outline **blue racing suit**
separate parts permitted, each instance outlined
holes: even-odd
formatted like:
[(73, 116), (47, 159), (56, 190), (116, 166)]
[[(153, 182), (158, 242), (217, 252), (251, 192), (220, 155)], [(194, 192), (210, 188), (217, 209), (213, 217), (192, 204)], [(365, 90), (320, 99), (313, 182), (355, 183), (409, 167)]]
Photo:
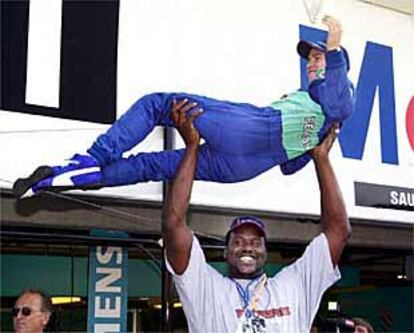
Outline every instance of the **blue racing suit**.
[(347, 76), (347, 67), (343, 52), (338, 50), (327, 52), (326, 59), (327, 64), (325, 78), (312, 81), (306, 91), (297, 91), (267, 107), (258, 107), (250, 104), (227, 102), (185, 93), (155, 93), (147, 95), (137, 100), (127, 112), (109, 128), (105, 134), (100, 135), (88, 151), (100, 164), (104, 186), (114, 186), (132, 184), (140, 182), (170, 180), (175, 176), (176, 170), (184, 153), (184, 149), (139, 154), (124, 158), (122, 154), (141, 142), (156, 126), (172, 126), (171, 111), (173, 99), (180, 100), (186, 98), (191, 102), (195, 102), (205, 111), (193, 122), (205, 142), (200, 147), (195, 179), (225, 183), (232, 183), (250, 179), (279, 164), (284, 175), (294, 173), (308, 163), (310, 159), (309, 151), (323, 139), (333, 122), (342, 122), (352, 113), (354, 104), (353, 97), (353, 87)]

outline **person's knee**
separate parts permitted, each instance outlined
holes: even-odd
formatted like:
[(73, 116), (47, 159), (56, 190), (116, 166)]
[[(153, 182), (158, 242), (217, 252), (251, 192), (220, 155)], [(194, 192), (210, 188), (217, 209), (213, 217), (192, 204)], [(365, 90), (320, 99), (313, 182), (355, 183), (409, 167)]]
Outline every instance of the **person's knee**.
[(163, 104), (169, 100), (173, 100), (171, 99), (174, 98), (175, 94), (171, 93), (161, 92), (153, 92), (143, 96), (140, 100), (145, 102), (152, 103)]
[(150, 93), (145, 95), (139, 99), (134, 108), (142, 109), (150, 114), (156, 115), (157, 121), (160, 122), (162, 118), (169, 115), (171, 108), (172, 102), (176, 95), (172, 93), (158, 92)]

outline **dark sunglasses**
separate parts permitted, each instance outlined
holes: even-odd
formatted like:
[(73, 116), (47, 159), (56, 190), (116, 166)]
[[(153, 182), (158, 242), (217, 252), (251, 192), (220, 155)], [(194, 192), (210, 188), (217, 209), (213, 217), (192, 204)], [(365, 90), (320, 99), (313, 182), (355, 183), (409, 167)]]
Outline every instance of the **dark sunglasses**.
[(31, 315), (32, 312), (37, 310), (33, 310), (29, 307), (25, 306), (21, 308), (17, 308), (17, 307), (12, 309), (12, 316), (16, 318), (21, 310), (22, 315), (26, 317)]

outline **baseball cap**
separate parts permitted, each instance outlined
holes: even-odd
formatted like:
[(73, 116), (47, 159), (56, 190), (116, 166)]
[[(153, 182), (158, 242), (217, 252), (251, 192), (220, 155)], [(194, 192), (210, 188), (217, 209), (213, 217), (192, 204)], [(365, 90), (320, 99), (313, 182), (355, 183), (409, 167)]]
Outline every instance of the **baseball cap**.
[[(321, 41), (313, 42), (306, 40), (302, 40), (298, 42), (297, 47), (297, 51), (298, 53), (303, 59), (308, 60), (309, 55), (310, 51), (314, 48), (320, 50), (320, 51), (325, 53), (327, 50), (327, 46), (325, 42)], [(343, 53), (347, 66), (347, 70), (349, 71), (350, 67), (350, 62), (348, 53), (346, 49), (342, 46), (341, 45), (341, 49)]]
[(242, 216), (234, 219), (232, 221), (226, 234), (225, 240), (226, 244), (228, 244), (230, 236), (231, 233), (238, 228), (244, 225), (249, 224), (255, 226), (262, 234), (265, 239), (266, 239), (266, 228), (264, 223), (258, 218), (254, 216)]
[(326, 43), (321, 41), (315, 42), (313, 42), (305, 40), (302, 40), (298, 42), (297, 47), (297, 51), (299, 55), (303, 58), (307, 60), (309, 56), (310, 51), (314, 48), (319, 50), (322, 52), (326, 52)]

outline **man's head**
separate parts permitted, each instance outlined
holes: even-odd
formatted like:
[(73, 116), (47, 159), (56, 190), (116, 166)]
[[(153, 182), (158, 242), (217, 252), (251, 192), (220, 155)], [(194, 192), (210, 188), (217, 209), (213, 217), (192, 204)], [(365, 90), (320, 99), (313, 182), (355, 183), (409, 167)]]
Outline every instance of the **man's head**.
[(373, 329), (372, 325), (365, 320), (361, 318), (356, 317), (352, 319), (355, 325), (355, 329), (354, 333), (374, 333), (374, 329)]
[(230, 272), (230, 276), (234, 278), (253, 278), (263, 273), (263, 269), (267, 258), (265, 224), (259, 219), (252, 216), (243, 216), (235, 219), (231, 222), (229, 229), (226, 235), (226, 242), (225, 257), (229, 266)]
[(15, 332), (20, 333), (34, 333), (43, 332), (45, 327), (48, 323), (53, 309), (52, 304), (48, 296), (45, 295), (42, 291), (36, 290), (28, 290), (21, 293), (16, 302), (12, 313), (13, 317), (13, 323)]
[[(297, 51), (300, 56), (307, 61), (307, 73), (309, 82), (319, 78), (324, 78), (325, 71), (326, 65), (326, 60), (325, 55), (327, 51), (327, 47), (325, 42), (320, 41), (316, 42), (312, 42), (304, 40), (301, 40), (297, 45)], [(347, 52), (345, 48), (341, 47), (345, 60), (347, 64), (347, 71), (350, 67), (349, 58)]]

